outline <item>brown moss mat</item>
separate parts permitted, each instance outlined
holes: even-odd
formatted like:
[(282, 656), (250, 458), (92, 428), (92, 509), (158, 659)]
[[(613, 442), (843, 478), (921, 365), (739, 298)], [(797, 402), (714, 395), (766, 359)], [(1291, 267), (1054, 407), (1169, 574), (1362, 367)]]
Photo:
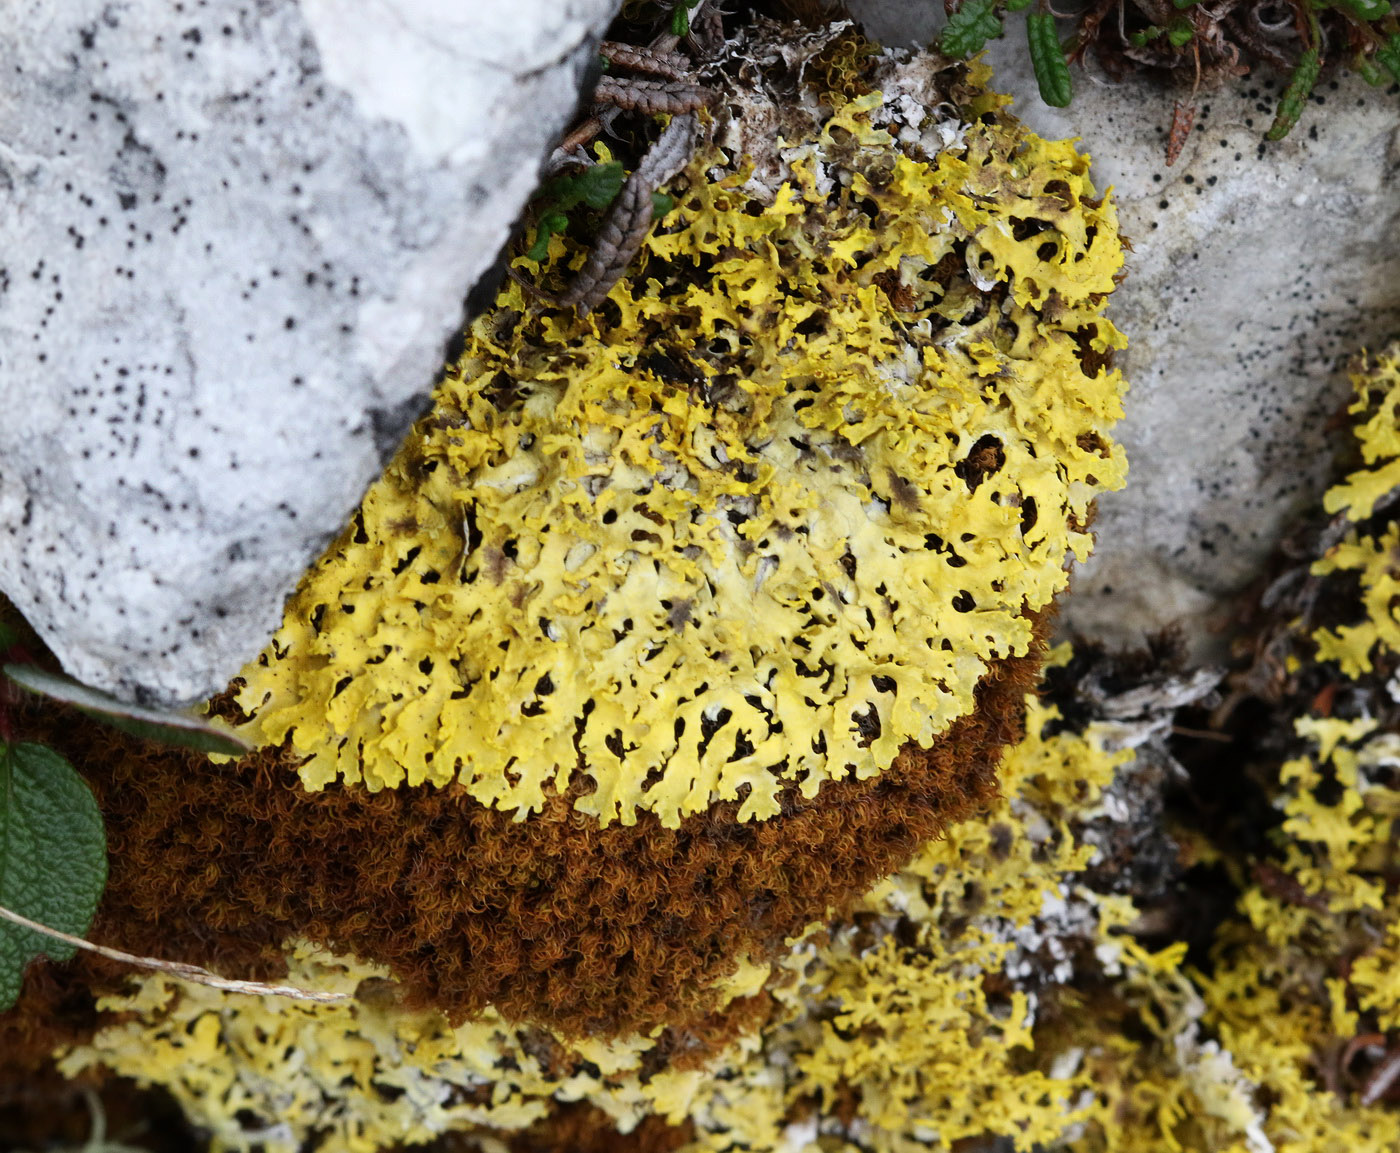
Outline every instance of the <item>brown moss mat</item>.
[[(509, 1018), (536, 1021), (570, 1034), (609, 1034), (669, 1024), (661, 1056), (683, 1064), (713, 1050), (767, 998), (746, 998), (727, 1016), (714, 1017), (714, 983), (732, 971), (740, 954), (766, 958), (811, 922), (846, 904), (952, 822), (970, 815), (993, 794), (1000, 748), (1019, 736), (1024, 696), (1038, 674), (1038, 654), (998, 663), (978, 690), (979, 708), (928, 751), (908, 746), (889, 770), (872, 780), (828, 783), (812, 801), (788, 792), (780, 819), (737, 823), (737, 803), (721, 804), (669, 831), (647, 816), (633, 827), (603, 827), (571, 808), (572, 796), (555, 797), (542, 814), (522, 822), (481, 806), (454, 788), (382, 791), (335, 787), (307, 794), (279, 755), (269, 751), (227, 767), (145, 744), (62, 709), (29, 707), (19, 720), (23, 738), (47, 741), (72, 760), (90, 782), (107, 822), (112, 876), (91, 936), (127, 950), (207, 965), (231, 976), (277, 976), (282, 941), (296, 934), (391, 966), (412, 1002), (433, 1004), (458, 1020), (492, 1003)], [(87, 989), (110, 988), (125, 975), (119, 966), (86, 955), (66, 966), (35, 966), (18, 1008), (0, 1017), (0, 1080), (22, 1076), (60, 1043), (88, 1036), (96, 1020)]]

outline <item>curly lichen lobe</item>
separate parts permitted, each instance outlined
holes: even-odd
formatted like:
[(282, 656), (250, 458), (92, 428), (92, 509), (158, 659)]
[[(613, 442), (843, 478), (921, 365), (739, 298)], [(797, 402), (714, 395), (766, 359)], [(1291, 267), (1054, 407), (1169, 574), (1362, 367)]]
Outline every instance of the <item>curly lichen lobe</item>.
[(1350, 527), (1345, 536), (1312, 565), (1315, 576), (1350, 573), (1360, 581), (1362, 618), (1358, 622), (1315, 631), (1319, 659), (1336, 661), (1345, 675), (1354, 678), (1372, 671), (1372, 655), (1376, 648), (1400, 652), (1400, 616), (1394, 606), (1400, 591), (1400, 524), (1391, 516), (1380, 515), (1393, 509), (1396, 490), (1400, 488), (1400, 343), (1375, 356), (1363, 359), (1352, 376), (1355, 397), (1349, 411), (1355, 419), (1354, 434), (1363, 464), (1325, 494), (1324, 509), (1331, 514), (1343, 512)]
[[(777, 816), (785, 787), (812, 798), (825, 780), (876, 776), (910, 740), (926, 746), (975, 706), (974, 691), (992, 662), (1028, 652), (1034, 614), (1066, 586), (1066, 557), (1087, 555), (1092, 499), (1123, 481), (1123, 456), (1107, 435), (1120, 413), (1121, 379), (1103, 363), (1122, 338), (1100, 314), (1122, 259), (1112, 206), (1094, 199), (1084, 158), (989, 112), (938, 155), (916, 159), (872, 121), (883, 100), (878, 93), (846, 103), (791, 155), (791, 177), (767, 203), (750, 195), (744, 163), (710, 147), (678, 182), (675, 206), (647, 242), (642, 264), (590, 318), (541, 308), (512, 283), (477, 323), (428, 416), (342, 536), (307, 576), (267, 654), (245, 673), (241, 702), (262, 742), (291, 740), (310, 788), (341, 778), (373, 788), (459, 781), (478, 801), (525, 815), (585, 773), (576, 808), (606, 823), (653, 812), (668, 828), (719, 800), (741, 801), (741, 820)], [(585, 257), (556, 237), (544, 267), (517, 260), (526, 276), (564, 275)]]

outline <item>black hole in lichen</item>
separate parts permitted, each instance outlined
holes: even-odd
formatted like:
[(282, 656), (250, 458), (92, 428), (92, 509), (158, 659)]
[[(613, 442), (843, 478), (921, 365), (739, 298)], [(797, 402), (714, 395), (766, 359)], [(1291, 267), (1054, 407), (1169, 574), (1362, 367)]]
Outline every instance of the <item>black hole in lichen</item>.
[(857, 566), (856, 558), (848, 549), (840, 558), (839, 563), (849, 579), (855, 580), (856, 576)]
[(394, 575), (399, 575), (414, 561), (421, 552), (421, 546), (414, 546), (408, 552), (391, 570)]
[(709, 715), (701, 715), (701, 738), (697, 750), (698, 755), (703, 757), (714, 735), (729, 722), (732, 717), (732, 711), (726, 708), (721, 708), (712, 719)]
[(874, 705), (870, 705), (864, 712), (852, 712), (851, 717), (860, 735), (856, 746), (863, 748), (868, 748), (881, 736), (882, 728), (878, 713)]
[(1010, 217), (1013, 240), (1023, 241), (1042, 233), (1051, 227), (1048, 222), (1039, 219), (1015, 217)]
[(966, 457), (955, 466), (954, 471), (968, 486), (970, 492), (974, 492), (984, 479), (996, 473), (1005, 463), (1005, 452), (1001, 442), (998, 438), (989, 434), (983, 436), (976, 441)]
[(1021, 507), (1021, 530), (1023, 535), (1028, 532), (1035, 526), (1037, 519), (1037, 506), (1034, 497), (1025, 497)]
[(989, 852), (994, 860), (1003, 861), (1009, 856), (1011, 848), (1014, 842), (1014, 835), (1012, 829), (1006, 824), (998, 823), (991, 826)]
[(1059, 245), (1050, 241), (1043, 243), (1037, 248), (1036, 255), (1039, 260), (1047, 263), (1056, 259), (1059, 254)]
[(542, 696), (546, 696), (551, 694), (556, 690), (550, 674), (546, 673), (538, 679), (534, 690), (537, 695)]
[[(1075, 355), (1085, 374), (1090, 377), (1096, 377), (1101, 370), (1112, 365), (1114, 354), (1113, 348), (1102, 352), (1094, 349), (1092, 342), (1097, 333), (1096, 329), (1089, 327), (1080, 327), (1073, 335), (1075, 346)], [(1080, 447), (1106, 457), (1108, 453), (1102, 439), (1094, 433), (1084, 433), (1076, 440)]]
[(897, 693), (897, 684), (895, 680), (889, 676), (877, 675), (872, 678), (872, 683), (877, 692), (893, 694)]
[(607, 509), (604, 513), (601, 519), (603, 524), (608, 525), (615, 523), (618, 518), (618, 512), (614, 509)]
[(477, 512), (475, 503), (467, 504), (464, 513), (464, 527), (466, 538), (464, 553), (464, 559), (475, 551), (482, 542), (483, 536), (477, 525)]
[(976, 609), (976, 603), (973, 597), (965, 589), (952, 599), (952, 606), (956, 611), (965, 613)]

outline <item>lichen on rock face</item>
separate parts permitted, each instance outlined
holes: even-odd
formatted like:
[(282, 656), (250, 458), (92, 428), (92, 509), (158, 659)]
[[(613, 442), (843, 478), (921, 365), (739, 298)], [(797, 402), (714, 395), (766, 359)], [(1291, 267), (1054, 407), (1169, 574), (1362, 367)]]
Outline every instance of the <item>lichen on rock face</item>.
[[(477, 801), (526, 816), (585, 773), (574, 807), (606, 824), (651, 812), (668, 828), (720, 801), (740, 801), (739, 820), (774, 818), (787, 787), (810, 799), (827, 780), (872, 778), (910, 741), (926, 747), (974, 708), (974, 690), (997, 662), (1031, 650), (1033, 615), (1066, 585), (1066, 557), (1087, 555), (1092, 499), (1123, 480), (1122, 452), (1108, 440), (1123, 385), (1103, 361), (1122, 340), (1100, 313), (1122, 259), (1112, 207), (1094, 198), (1083, 156), (1020, 130), (979, 95), (979, 116), (930, 157), (872, 123), (891, 114), (878, 92), (840, 105), (788, 153), (790, 177), (766, 204), (747, 193), (743, 159), (705, 148), (675, 187), (676, 205), (647, 242), (643, 265), (589, 318), (536, 306), (514, 283), (473, 327), (464, 355), (439, 388), (436, 407), (344, 533), (305, 579), (265, 657), (245, 672), (240, 702), (262, 742), (290, 740), (311, 788), (340, 777), (372, 788), (459, 781)], [(544, 269), (519, 259), (525, 274), (548, 277), (583, 260), (556, 237)]]
[[(1372, 671), (1372, 650), (1378, 645), (1400, 653), (1400, 618), (1393, 603), (1400, 590), (1400, 527), (1393, 518), (1372, 533), (1352, 526), (1343, 540), (1333, 545), (1312, 567), (1315, 576), (1354, 572), (1361, 584), (1364, 620), (1318, 630), (1314, 635), (1320, 659), (1337, 661), (1345, 675), (1353, 678)], [(1349, 410), (1356, 419), (1355, 434), (1363, 465), (1326, 493), (1323, 505), (1328, 513), (1345, 512), (1348, 524), (1359, 527), (1376, 515), (1378, 505), (1391, 505), (1400, 482), (1400, 346), (1393, 346), (1373, 359), (1365, 359), (1353, 376), (1356, 397)]]

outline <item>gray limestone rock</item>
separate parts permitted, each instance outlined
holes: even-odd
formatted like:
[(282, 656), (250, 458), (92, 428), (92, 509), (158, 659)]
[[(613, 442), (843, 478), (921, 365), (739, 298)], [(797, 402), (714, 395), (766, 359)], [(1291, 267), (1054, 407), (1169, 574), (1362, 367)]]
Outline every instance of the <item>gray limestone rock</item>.
[[(1134, 243), (1125, 281), (1113, 298), (1109, 315), (1131, 340), (1119, 363), (1133, 385), (1119, 434), (1130, 455), (1129, 487), (1099, 501), (1096, 554), (1078, 574), (1061, 622), (1105, 639), (1135, 645), (1147, 631), (1180, 622), (1196, 657), (1218, 657), (1242, 590), (1259, 576), (1289, 521), (1315, 504), (1329, 480), (1338, 429), (1331, 421), (1350, 393), (1344, 363), (1364, 346), (1376, 347), (1400, 331), (1400, 101), (1348, 74), (1324, 79), (1295, 132), (1277, 145), (1263, 142), (1283, 83), (1276, 75), (1251, 76), (1230, 89), (1202, 93), (1197, 124), (1175, 166), (1165, 165), (1166, 135), (1175, 93), (1146, 81), (1111, 84), (1075, 69), (1076, 96), (1067, 110), (1041, 103), (1017, 27), (1009, 38), (989, 46), (995, 86), (1015, 96), (1015, 113), (1043, 136), (1081, 136), (1099, 187), (1114, 186), (1122, 228)], [(868, 32), (890, 44), (929, 41), (942, 24), (941, 5), (887, 0), (850, 0)]]
[(249, 0), (216, 4), (201, 0), (30, 0), (8, 6), (0, 51), (0, 589), (29, 618), (74, 677), (126, 697), (170, 704), (215, 692), (266, 642), (300, 573), (350, 512), (424, 405), (448, 341), (462, 324), (466, 292), (493, 263), (537, 177), (538, 163), (573, 111), (582, 78), (617, 0)]

